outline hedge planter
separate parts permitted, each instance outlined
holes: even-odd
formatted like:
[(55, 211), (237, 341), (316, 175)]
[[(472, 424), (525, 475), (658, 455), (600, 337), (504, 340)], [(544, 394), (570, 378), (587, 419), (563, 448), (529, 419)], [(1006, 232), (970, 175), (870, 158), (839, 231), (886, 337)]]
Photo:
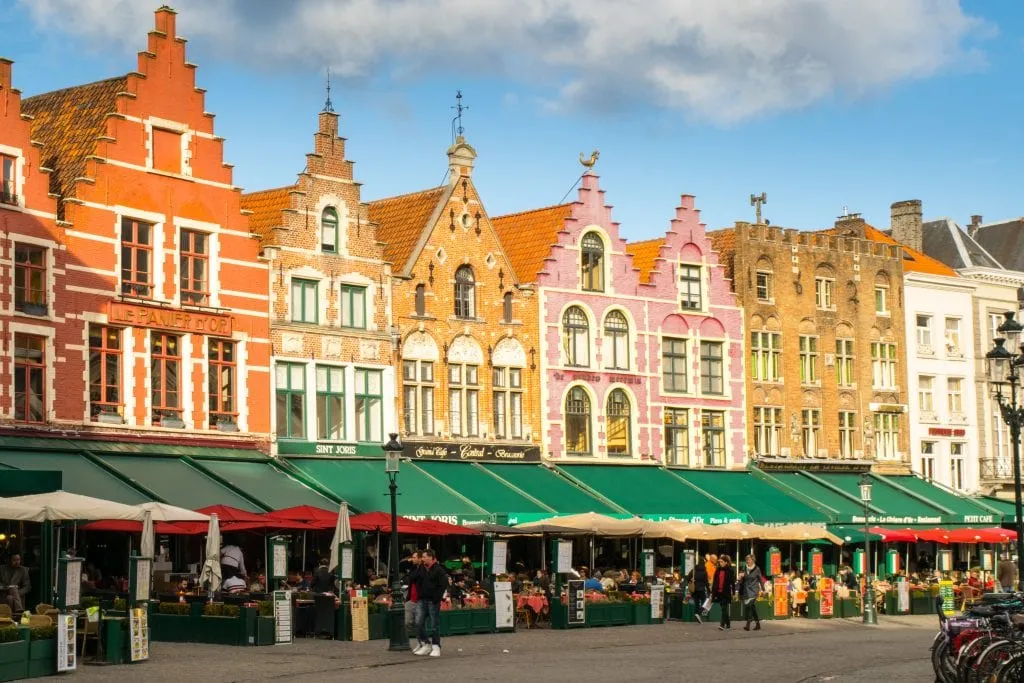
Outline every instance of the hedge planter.
[(856, 598), (843, 598), (835, 600), (836, 616), (844, 618), (853, 618), (861, 616), (860, 609)]
[(931, 614), (936, 614), (934, 598), (930, 595), (912, 594), (911, 599), (911, 613), (917, 615), (926, 615)]
[(274, 645), (276, 632), (274, 617), (258, 616), (256, 619), (256, 645), (261, 646), (265, 646)]
[(602, 603), (589, 603), (586, 608), (586, 623), (588, 627), (629, 625), (632, 621), (633, 613), (633, 606), (631, 602), (606, 602)]
[[(28, 674), (29, 640), (22, 639), (16, 641), (0, 643), (0, 681), (11, 681), (26, 678)], [(28, 635), (26, 631), (22, 636), (27, 639)]]
[(651, 614), (651, 607), (650, 603), (636, 602), (631, 605), (632, 609), (631, 619), (630, 623), (634, 625), (648, 625), (652, 623)]
[(458, 635), (468, 635), (472, 633), (472, 619), (471, 610), (461, 609), (453, 609), (451, 610), (443, 610), (440, 614), (440, 629), (442, 637)]
[(494, 607), (465, 610), (470, 613), (470, 618), (471, 622), (470, 627), (471, 632), (475, 634), (483, 634), (494, 633), (496, 630), (496, 613)]
[(149, 617), (150, 637), (151, 641), (168, 642), (191, 642), (193, 636), (192, 617), (157, 613), (152, 613)]
[(56, 638), (51, 638), (29, 641), (28, 664), (28, 677), (32, 678), (52, 675), (56, 673)]
[[(389, 638), (389, 634), (388, 615), (387, 611), (381, 610), (380, 612), (368, 614), (369, 634), (369, 640), (381, 640)], [(444, 618), (442, 614), (441, 622), (443, 635), (444, 622)]]

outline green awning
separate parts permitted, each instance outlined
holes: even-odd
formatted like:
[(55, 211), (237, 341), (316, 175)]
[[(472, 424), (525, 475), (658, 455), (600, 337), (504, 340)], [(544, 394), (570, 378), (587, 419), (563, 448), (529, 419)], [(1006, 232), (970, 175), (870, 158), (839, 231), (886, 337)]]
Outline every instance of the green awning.
[[(388, 482), (382, 458), (365, 459), (359, 458), (331, 459), (291, 458), (290, 462), (339, 498), (347, 501), (357, 512), (389, 511)], [(493, 515), (453, 490), (427, 475), (417, 467), (403, 464), (398, 475), (398, 514), (410, 517), (427, 517), (453, 523), (469, 521), (492, 521)]]
[[(863, 544), (865, 535), (864, 528), (850, 525), (837, 525), (827, 525), (828, 530), (840, 537), (848, 544), (855, 544), (859, 543)], [(872, 533), (868, 533), (869, 541), (876, 542), (884, 540), (882, 535)]]
[(555, 509), (527, 496), (485, 469), (471, 462), (420, 461), (410, 463), (411, 467), (418, 468), (448, 487), (456, 491), (479, 507), (493, 513), (504, 515), (514, 515), (520, 513), (554, 513)]
[(293, 478), (270, 462), (261, 462), (207, 459), (194, 459), (195, 465), (222, 479), (236, 489), (243, 491), (274, 510), (282, 509), (299, 505), (307, 505), (329, 510), (337, 510), (338, 504)]
[(69, 492), (113, 501), (126, 504), (137, 504), (150, 501), (149, 497), (141, 491), (107, 471), (80, 452), (59, 450), (62, 446), (69, 445), (67, 441), (35, 439), (55, 450), (36, 450), (0, 451), (0, 465), (21, 470), (53, 470), (62, 472), (62, 488)]
[(879, 477), (891, 486), (897, 487), (927, 500), (934, 506), (938, 506), (950, 512), (943, 512), (954, 523), (984, 526), (998, 525), (1002, 522), (1000, 513), (993, 507), (936, 485), (916, 476), (906, 475)]
[[(536, 464), (488, 463), (478, 465), (528, 495), (561, 514), (573, 514), (589, 512), (604, 514), (624, 513), (626, 510), (612, 506), (588, 493), (562, 475), (542, 465)], [(515, 520), (510, 519), (509, 524), (516, 524)]]
[(859, 492), (856, 498), (852, 498), (844, 493), (838, 493), (808, 473), (802, 472), (774, 472), (766, 473), (785, 490), (792, 491), (795, 495), (816, 503), (830, 512), (836, 519), (849, 520), (855, 515), (863, 516), (863, 507), (859, 500)]
[(977, 499), (981, 504), (998, 510), (1002, 515), (1002, 519), (1003, 523), (1011, 524), (1016, 520), (1015, 501), (1011, 499), (1010, 500), (987, 496)]
[(753, 523), (818, 523), (832, 521), (828, 515), (792, 496), (749, 471), (686, 470), (670, 468), (669, 471), (734, 509), (748, 514)]
[[(97, 458), (157, 497), (170, 504), (190, 509), (196, 509), (212, 505), (222, 504), (253, 512), (261, 512), (265, 510), (237, 492), (221, 484), (177, 457), (139, 456), (120, 456), (104, 455)], [(194, 453), (202, 449), (192, 449)]]
[(701, 492), (664, 468), (652, 466), (620, 465), (584, 465), (558, 465), (559, 469), (572, 479), (631, 513), (653, 519), (669, 518), (716, 523), (738, 520), (747, 521), (746, 511), (734, 509)]

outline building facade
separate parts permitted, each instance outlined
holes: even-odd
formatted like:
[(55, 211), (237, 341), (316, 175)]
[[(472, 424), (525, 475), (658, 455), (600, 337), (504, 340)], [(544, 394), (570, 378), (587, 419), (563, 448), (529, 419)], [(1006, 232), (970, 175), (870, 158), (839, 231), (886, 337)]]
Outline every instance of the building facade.
[(392, 311), (395, 343), (398, 348), (396, 410), (407, 455), (417, 459), (539, 461), (539, 374), (536, 331), (536, 306), (532, 289), (521, 287), (471, 178), (477, 152), (460, 136), (448, 151), (449, 172), (446, 184), (420, 192), (369, 202), (369, 218), (377, 227), (385, 258), (392, 265)]
[[(185, 432), (205, 438), (252, 436), (262, 440), (269, 433), (269, 343), (267, 270), (239, 206), (240, 190), (232, 185), (232, 169), (223, 160), (223, 140), (213, 133), (213, 115), (205, 111), (203, 90), (195, 86), (195, 66), (186, 62), (184, 41), (175, 35), (175, 12), (161, 7), (135, 71), (116, 78), (23, 99), (22, 112), (30, 123), (32, 140), (40, 144), (41, 161), (24, 177), (30, 191), (43, 172), (51, 194), (58, 196), (56, 214), (66, 255), (62, 268), (51, 252), (43, 265), (64, 281), (53, 292), (54, 307), (41, 316), (59, 325), (35, 325), (23, 332), (32, 347), (24, 352), (39, 360), (26, 389), (25, 403), (43, 406), (25, 421), (16, 413), (9, 418), (45, 429), (71, 427), (122, 435), (178, 438)], [(59, 321), (53, 311), (64, 311)]]
[(383, 262), (383, 252), (360, 198), (360, 185), (353, 180), (353, 163), (345, 159), (345, 140), (338, 135), (338, 115), (332, 111), (321, 111), (312, 153), (306, 155), (306, 166), (294, 185), (243, 195), (242, 208), (250, 214), (250, 229), (261, 237), (262, 253), (269, 266), (274, 401), (270, 404), (275, 454), (337, 455), (378, 454), (387, 434), (395, 429), (393, 402), (395, 390), (390, 314), (390, 268)]
[(555, 461), (659, 463), (689, 467), (736, 467), (744, 464), (742, 318), (707, 239), (692, 196), (684, 196), (666, 237), (630, 246), (623, 238), (600, 189), (597, 176), (588, 171), (574, 203), (500, 217), (494, 221), (521, 278), (537, 287), (539, 306), (542, 421), (544, 450)]
[[(1008, 497), (1013, 496), (1012, 445), (1009, 431), (993, 398), (994, 387), (989, 383), (985, 363), (985, 355), (993, 346), (993, 339), (999, 335), (996, 329), (1003, 323), (1005, 312), (1020, 312), (1020, 291), (1024, 284), (1024, 272), (1007, 267), (1001, 261), (1005, 258), (1012, 264), (1016, 257), (1013, 245), (1004, 241), (1013, 233), (999, 226), (990, 233), (984, 233), (981, 216), (975, 216), (966, 231), (948, 217), (922, 223), (919, 236), (912, 222), (909, 232), (901, 235), (905, 244), (920, 239), (923, 252), (953, 268), (962, 279), (973, 283), (971, 334), (973, 338), (974, 392), (974, 405), (979, 427), (975, 434), (978, 451), (978, 482), (982, 492)], [(989, 246), (998, 249), (999, 259), (975, 238), (987, 234), (985, 240)], [(898, 233), (894, 224), (894, 237)]]
[(758, 458), (870, 460), (877, 471), (903, 472), (909, 469), (902, 255), (898, 246), (877, 243), (865, 236), (870, 227), (857, 215), (840, 218), (833, 229), (822, 232), (802, 232), (760, 224), (737, 223), (736, 227), (711, 233), (746, 317), (748, 369), (747, 377), (748, 435), (752, 455)]

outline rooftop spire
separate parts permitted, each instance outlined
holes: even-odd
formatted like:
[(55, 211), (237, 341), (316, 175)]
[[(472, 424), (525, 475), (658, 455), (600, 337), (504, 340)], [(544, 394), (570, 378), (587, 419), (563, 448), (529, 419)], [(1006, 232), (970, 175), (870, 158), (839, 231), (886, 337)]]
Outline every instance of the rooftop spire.
[(453, 119), (452, 123), (453, 139), (453, 143), (464, 136), (464, 128), (462, 124), (462, 113), (470, 108), (467, 106), (463, 106), (462, 101), (463, 97), (461, 90), (457, 90), (456, 99), (456, 105), (450, 108), (456, 110), (456, 115)]
[(326, 74), (326, 100), (324, 105), (323, 112), (333, 113), (334, 110), (331, 98), (331, 93), (330, 70), (328, 66)]

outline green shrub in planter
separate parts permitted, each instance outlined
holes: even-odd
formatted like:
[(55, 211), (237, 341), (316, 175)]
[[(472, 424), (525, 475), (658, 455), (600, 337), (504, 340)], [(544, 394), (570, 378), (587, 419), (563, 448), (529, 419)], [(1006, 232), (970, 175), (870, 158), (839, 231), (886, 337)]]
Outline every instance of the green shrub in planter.
[(190, 605), (186, 603), (160, 602), (158, 608), (158, 614), (188, 616), (190, 613)]
[(19, 642), (23, 639), (20, 631), (18, 627), (14, 625), (11, 625), (0, 628), (0, 644), (15, 642)]
[(34, 641), (39, 640), (43, 640), (56, 639), (57, 635), (57, 629), (56, 625), (50, 624), (51, 625), (32, 627), (30, 630), (30, 640)]
[(24, 638), (22, 632), (15, 626), (0, 628), (0, 681), (11, 681), (26, 678), (28, 674), (28, 659), (30, 642)]
[(81, 597), (80, 606), (83, 610), (92, 607), (100, 607), (100, 599), (95, 596), (87, 596), (82, 598)]
[(113, 603), (113, 609), (116, 611), (127, 612), (128, 607), (126, 599), (120, 598), (116, 598)]
[(268, 600), (266, 601), (259, 601), (257, 604), (258, 612), (258, 616), (263, 617), (274, 617), (273, 602)]

